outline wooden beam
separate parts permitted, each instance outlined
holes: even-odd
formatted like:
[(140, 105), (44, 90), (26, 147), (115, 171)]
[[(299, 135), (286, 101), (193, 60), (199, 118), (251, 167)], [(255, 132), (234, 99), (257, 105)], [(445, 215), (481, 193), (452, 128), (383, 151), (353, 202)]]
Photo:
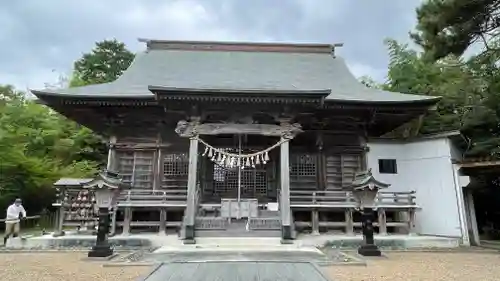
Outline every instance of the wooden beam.
[(256, 135), (271, 136), (282, 136), (289, 133), (296, 134), (302, 132), (300, 124), (288, 124), (287, 126), (283, 126), (267, 124), (238, 124), (230, 123), (232, 124), (209, 123), (199, 124), (195, 122), (189, 122), (184, 120), (180, 120), (175, 130), (181, 137), (190, 137), (194, 135), (214, 135), (229, 134), (227, 135), (236, 134)]

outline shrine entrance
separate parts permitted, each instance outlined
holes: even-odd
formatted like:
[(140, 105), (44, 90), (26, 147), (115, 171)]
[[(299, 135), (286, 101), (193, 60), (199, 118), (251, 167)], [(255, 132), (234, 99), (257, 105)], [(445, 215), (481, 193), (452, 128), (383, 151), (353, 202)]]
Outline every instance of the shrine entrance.
[[(256, 199), (261, 204), (271, 202), (276, 202), (277, 196), (277, 183), (276, 172), (278, 156), (276, 156), (276, 151), (270, 151), (267, 155), (269, 161), (264, 164), (259, 159), (258, 163), (252, 163), (248, 166), (242, 162), (240, 166), (223, 163), (216, 157), (224, 157), (216, 155), (208, 156), (208, 152), (201, 156), (201, 172), (200, 183), (202, 191), (202, 199), (201, 203), (220, 203), (222, 199), (234, 199), (238, 201), (245, 199)], [(259, 152), (268, 147), (268, 141), (276, 142), (275, 138), (245, 135), (239, 135), (219, 136), (211, 138), (207, 138), (207, 142), (219, 150), (236, 155), (247, 155)]]

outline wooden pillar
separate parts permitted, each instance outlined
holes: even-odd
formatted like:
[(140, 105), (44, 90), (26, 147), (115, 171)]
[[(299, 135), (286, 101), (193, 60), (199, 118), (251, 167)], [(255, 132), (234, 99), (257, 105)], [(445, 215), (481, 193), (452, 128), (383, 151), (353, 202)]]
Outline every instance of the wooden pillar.
[(319, 212), (317, 209), (313, 209), (311, 214), (312, 228), (312, 234), (314, 235), (318, 235), (320, 234), (319, 229)]
[(354, 231), (353, 211), (351, 208), (347, 208), (345, 211), (345, 216), (346, 226), (345, 233), (348, 235), (353, 235)]
[(117, 167), (116, 154), (116, 150), (114, 146), (115, 145), (117, 140), (116, 136), (111, 136), (109, 139), (108, 159), (107, 160), (107, 170), (114, 171), (116, 171)]
[(130, 226), (132, 218), (132, 211), (131, 207), (125, 207), (124, 212), (123, 233), (122, 231), (123, 236), (124, 235), (129, 235), (130, 233)]
[(288, 240), (292, 239), (292, 231), (290, 209), (290, 195), (289, 160), (289, 139), (281, 138), (282, 143), (280, 147), (280, 190), (281, 198), (280, 202), (281, 204), (280, 208), (281, 212), (282, 230), (282, 240)]
[(161, 135), (159, 132), (156, 139), (156, 145), (157, 147), (154, 153), (153, 162), (153, 182), (152, 187), (153, 185), (153, 190), (157, 190), (161, 188), (161, 173), (162, 169), (161, 168), (162, 162), (161, 147), (160, 149), (161, 141)]
[(466, 211), (468, 214), (468, 220), (470, 223), (470, 230), (472, 233), (468, 236), (471, 237), (471, 244), (478, 246), (480, 245), (480, 239), (478, 229), (477, 220), (475, 210), (474, 202), (473, 198), (473, 194), (470, 190), (464, 189), (465, 190), (466, 204), (467, 208)]
[(60, 188), (56, 188), (59, 192), (58, 197), (60, 204), (61, 204), (57, 210), (57, 214), (53, 236), (55, 237), (57, 236), (61, 236), (63, 233), (63, 228), (65, 217), (65, 201), (64, 199), (66, 195), (66, 189), (62, 187), (58, 187)]
[(198, 153), (198, 140), (196, 136), (190, 137), (189, 160), (188, 176), (187, 199), (187, 206), (185, 212), (183, 225), (184, 231), (184, 240), (194, 240), (194, 231), (196, 211), (196, 192), (197, 183)]
[(160, 217), (159, 230), (159, 234), (162, 235), (166, 235), (166, 231), (167, 217), (167, 211), (165, 208), (161, 208), (160, 211)]
[(317, 189), (320, 190), (325, 190), (326, 188), (326, 161), (323, 149), (323, 138), (322, 133), (317, 134), (316, 144), (318, 149), (317, 152), (316, 166), (317, 168)]
[(112, 236), (116, 234), (116, 223), (117, 211), (117, 207), (116, 205), (113, 209), (111, 216), (111, 225), (110, 236)]
[(379, 208), (378, 211), (378, 216), (379, 234), (382, 235), (387, 235), (387, 223), (386, 212), (384, 208)]
[(411, 234), (415, 234), (415, 218), (416, 212), (415, 208), (410, 208), (408, 211), (408, 234), (413, 235)]
[(65, 211), (64, 202), (62, 202), (60, 207), (58, 209), (55, 227), (53, 236), (61, 236), (63, 233), (63, 227), (64, 223)]

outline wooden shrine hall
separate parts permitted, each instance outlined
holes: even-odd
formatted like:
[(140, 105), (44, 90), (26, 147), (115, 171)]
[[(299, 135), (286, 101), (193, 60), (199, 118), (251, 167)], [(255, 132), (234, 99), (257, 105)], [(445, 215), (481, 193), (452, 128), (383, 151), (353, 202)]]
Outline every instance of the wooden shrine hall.
[[(132, 189), (123, 191), (112, 214), (112, 232), (132, 233), (136, 231), (154, 228), (162, 233), (177, 232), (185, 239), (206, 235), (233, 235), (280, 236), (284, 239), (293, 239), (295, 231), (319, 233), (334, 230), (352, 233), (361, 227), (355, 211), (356, 204), (351, 194), (342, 188), (353, 182), (355, 172), (368, 170), (366, 159), (368, 138), (381, 136), (422, 115), (437, 102), (439, 98), (390, 92), (364, 86), (351, 74), (343, 60), (334, 53), (338, 45), (316, 44), (205, 42), (142, 40), (148, 46), (146, 51), (138, 53), (130, 66), (117, 80), (110, 83), (64, 89), (50, 89), (31, 91), (47, 106), (109, 139), (108, 169), (117, 171)], [(60, 206), (59, 231), (64, 225), (87, 226), (96, 223), (91, 193), (82, 189), (82, 184), (91, 179), (62, 179), (54, 185), (61, 190), (59, 201), (55, 205)], [(416, 204), (414, 192), (380, 192), (377, 201), (379, 220), (377, 226), (379, 233), (411, 231)]]

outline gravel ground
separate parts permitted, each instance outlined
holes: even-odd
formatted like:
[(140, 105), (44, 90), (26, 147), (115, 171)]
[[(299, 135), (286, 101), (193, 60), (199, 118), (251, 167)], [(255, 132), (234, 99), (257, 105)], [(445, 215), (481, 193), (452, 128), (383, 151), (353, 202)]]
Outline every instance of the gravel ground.
[[(469, 281), (473, 280), (490, 281), (497, 281), (500, 274), (500, 255), (488, 253), (402, 253), (387, 253), (388, 259), (369, 259), (367, 267), (359, 266), (334, 266), (323, 269), (336, 281), (433, 281)], [(75, 252), (71, 253), (6, 253), (0, 254), (0, 280), (5, 281), (95, 281), (108, 281), (135, 280), (140, 276), (148, 272), (150, 268), (142, 267), (103, 267), (97, 262), (81, 261), (87, 254)]]
[(98, 281), (122, 281), (137, 280), (138, 277), (148, 272), (149, 268), (145, 267), (102, 267), (99, 262), (82, 261), (81, 259), (86, 257), (86, 253), (37, 253), (4, 253), (0, 254), (0, 280), (5, 281)]
[(392, 253), (386, 254), (388, 258), (371, 259), (367, 261), (368, 267), (356, 266), (340, 266), (327, 268), (326, 270), (329, 276), (336, 281), (419, 281), (470, 281), (474, 280), (487, 281), (498, 281), (500, 274), (500, 254), (486, 253), (422, 253), (409, 252), (405, 253)]

